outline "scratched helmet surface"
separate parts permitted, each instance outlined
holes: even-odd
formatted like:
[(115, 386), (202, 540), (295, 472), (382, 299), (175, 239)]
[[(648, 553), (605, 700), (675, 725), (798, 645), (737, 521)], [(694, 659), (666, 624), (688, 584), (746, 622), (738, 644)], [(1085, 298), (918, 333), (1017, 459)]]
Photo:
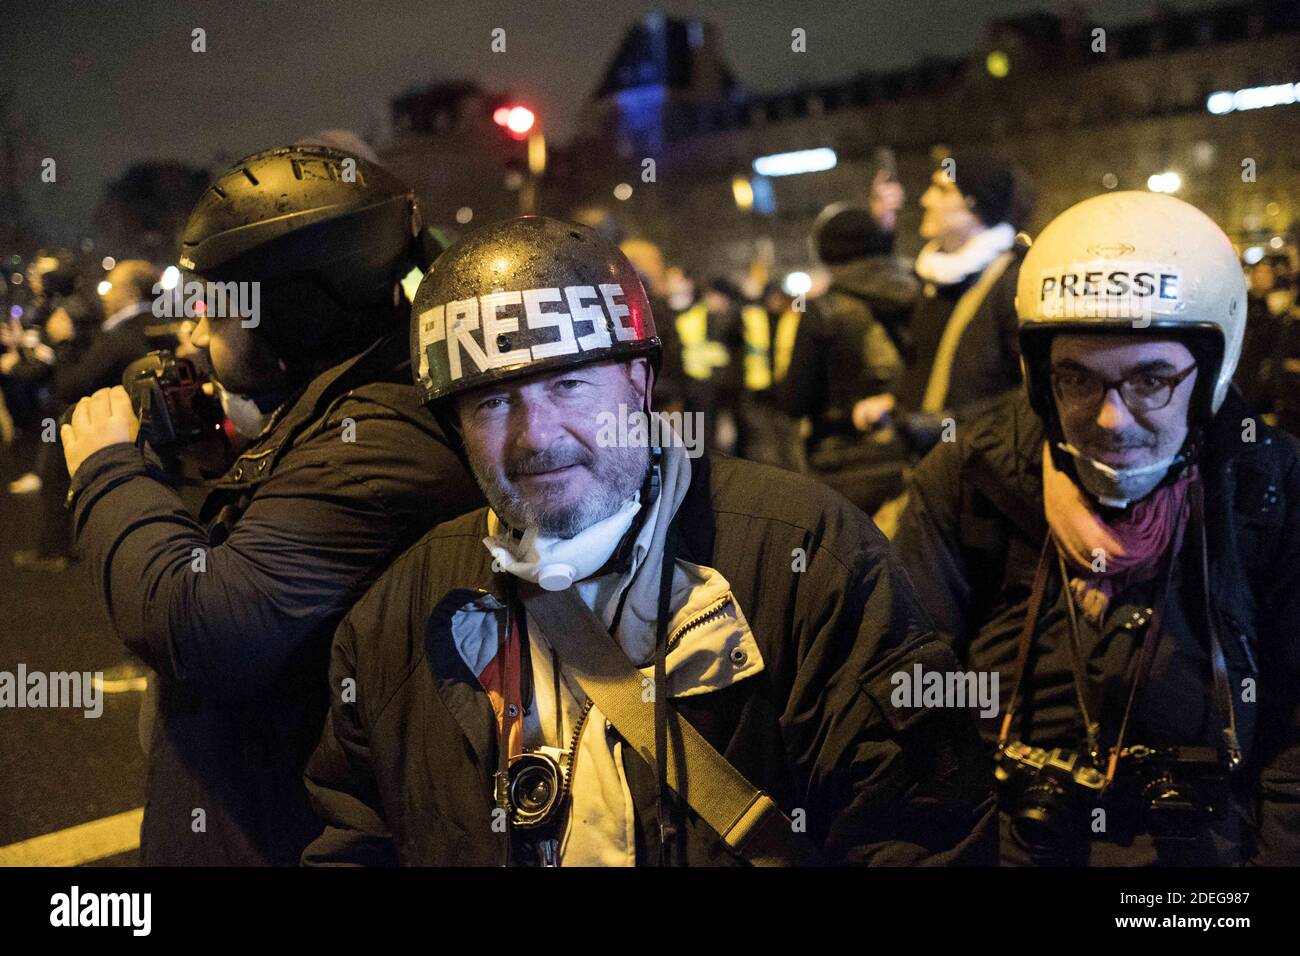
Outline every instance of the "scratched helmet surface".
[(636, 270), (620, 250), (589, 227), (552, 218), (529, 216), (487, 226), (461, 239), (438, 258), (419, 285), (412, 310), (411, 337), (412, 372), (426, 402), (433, 402), (492, 383), (610, 359), (629, 359), (643, 354), (657, 364), (660, 347), (649, 302)]
[(1192, 205), (1168, 195), (1124, 190), (1086, 199), (1058, 215), (1034, 241), (1021, 266), (1016, 297), (1024, 375), (1031, 402), (1040, 416), (1051, 422), (1054, 412), (1050, 383), (1050, 345), (1056, 332), (1095, 332), (1175, 336), (1186, 342), (1200, 366), (1191, 409), (1206, 422), (1222, 405), (1239, 358), (1246, 322), (1246, 284), (1233, 244), (1213, 220)]
[(179, 263), (186, 281), (239, 282), (257, 289), (261, 313), (255, 333), (269, 342), (279, 358), (304, 374), (355, 353), (383, 335), (401, 330), (406, 311), (394, 293), (399, 281), (414, 268), (423, 269), (428, 260), (421, 245), (421, 217), (413, 189), (384, 168), (356, 156), (321, 146), (288, 146), (264, 150), (241, 159), (219, 175), (195, 205), (182, 234)]

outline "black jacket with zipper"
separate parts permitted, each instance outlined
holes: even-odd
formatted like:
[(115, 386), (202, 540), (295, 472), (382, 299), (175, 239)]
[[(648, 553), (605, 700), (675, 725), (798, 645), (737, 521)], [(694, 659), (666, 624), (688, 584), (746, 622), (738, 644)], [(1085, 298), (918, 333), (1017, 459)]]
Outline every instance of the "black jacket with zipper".
[(141, 848), (145, 865), (294, 865), (320, 827), (309, 806), (301, 775), (328, 712), (326, 674), (330, 639), (340, 618), (391, 561), (433, 524), (480, 505), (482, 498), (411, 385), (405, 368), (406, 340), (397, 334), (315, 378), (297, 398), (288, 402), (214, 486), (197, 522), (132, 444), (109, 446), (84, 461), (72, 483), (77, 542), (120, 638), (156, 672), (157, 718), (152, 727)]
[[(1011, 248), (1013, 259), (976, 308), (973, 318), (961, 334), (954, 351), (943, 416), (950, 415), (958, 424), (974, 420), (1006, 393), (1018, 387), (1021, 379), (1017, 315), (1014, 304), (1020, 264), (1027, 248), (1018, 243)], [(945, 330), (960, 299), (983, 276), (988, 266), (954, 284), (941, 287), (925, 281), (909, 322), (910, 348), (905, 357), (906, 368), (896, 384), (899, 417), (908, 412), (921, 417), (920, 409)], [(933, 441), (925, 441), (920, 444), (927, 451)]]
[[(1237, 395), (1231, 391), (1207, 433), (1199, 466), (1205, 490), (1211, 612), (1224, 647), (1244, 761), (1234, 780), (1234, 798), (1228, 813), (1193, 842), (1158, 844), (1146, 834), (1120, 832), (1092, 841), (1092, 861), (1126, 865), (1161, 863), (1220, 865), (1236, 862), (1300, 865), (1300, 442), (1259, 422)], [(1043, 425), (1020, 391), (960, 431), (959, 442), (938, 445), (918, 466), (893, 544), (941, 634), (969, 667), (1000, 672), (1000, 716), (983, 721), (980, 728), (991, 750), (1011, 688), (1017, 641), (1047, 528), (1042, 497)], [(1160, 644), (1127, 743), (1215, 746), (1223, 723), (1214, 705), (1198, 540), (1188, 532), (1169, 591)], [(1078, 748), (1081, 726), (1068, 655), (1066, 598), (1054, 578), (1043, 605), (1015, 735), (1036, 746)], [(1116, 594), (1100, 628), (1083, 628), (1088, 679), (1100, 703), (1103, 745), (1113, 743), (1154, 595), (1153, 583)], [(1004, 837), (1003, 858), (1018, 858), (1018, 849)]]
[[(723, 690), (670, 703), (752, 783), (769, 794), (788, 815), (805, 818), (808, 835), (830, 862), (889, 864), (991, 863), (995, 841), (991, 768), (968, 711), (893, 707), (891, 675), (920, 663), (927, 670), (948, 670), (955, 664), (949, 649), (936, 639), (887, 543), (866, 517), (823, 486), (791, 473), (732, 458), (694, 459), (690, 487), (673, 521), (680, 532), (679, 558), (715, 568), (727, 578), (763, 654), (765, 670)], [(343, 621), (336, 635), (330, 678), (334, 691), (331, 718), (307, 772), (308, 789), (328, 828), (303, 856), (308, 865), (502, 865), (507, 858), (507, 835), (492, 828), (492, 775), (497, 762), (496, 722), (487, 697), (453, 645), (450, 623), (456, 610), (488, 591), (503, 601), (503, 581), (493, 574), (485, 546), (485, 509), (435, 528), (393, 565)], [(654, 859), (652, 835), (659, 833), (652, 768), (624, 747), (625, 769), (633, 797), (638, 862)], [(681, 805), (685, 865), (735, 865), (738, 861), (705, 823)]]
[(807, 444), (814, 450), (824, 439), (847, 437), (856, 444), (862, 437), (852, 423), (852, 409), (858, 401), (891, 388), (902, 369), (901, 358), (907, 343), (906, 317), (917, 297), (919, 286), (913, 274), (895, 257), (872, 257), (835, 268), (833, 282), (825, 295), (810, 302), (799, 326), (786, 379), (778, 388), (784, 411), (796, 418), (809, 417), (813, 428)]

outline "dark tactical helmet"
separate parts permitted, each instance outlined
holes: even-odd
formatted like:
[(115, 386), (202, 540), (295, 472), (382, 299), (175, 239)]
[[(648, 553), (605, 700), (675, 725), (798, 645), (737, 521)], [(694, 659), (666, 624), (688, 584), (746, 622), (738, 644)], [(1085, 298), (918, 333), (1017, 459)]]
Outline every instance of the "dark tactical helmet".
[(425, 399), (444, 419), (450, 397), (488, 384), (567, 367), (646, 355), (657, 370), (660, 349), (649, 301), (635, 268), (617, 247), (590, 227), (551, 218), (528, 216), (485, 227), (460, 240), (444, 253), (426, 275), (416, 292), (411, 329), (412, 371)]
[(383, 168), (352, 155), (319, 145), (267, 149), (238, 161), (205, 192), (190, 215), (182, 237), (180, 266), (204, 281), (260, 282), (261, 317), (256, 329), (290, 368), (306, 368), (357, 352), (396, 326), (404, 315), (395, 296), (399, 280), (414, 267), (426, 268), (420, 216), (413, 190)]

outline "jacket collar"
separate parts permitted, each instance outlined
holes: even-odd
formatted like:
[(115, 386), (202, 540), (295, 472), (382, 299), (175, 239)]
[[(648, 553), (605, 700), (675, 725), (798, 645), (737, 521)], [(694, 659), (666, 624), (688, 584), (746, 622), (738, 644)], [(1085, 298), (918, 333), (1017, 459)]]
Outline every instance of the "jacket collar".
[(232, 490), (254, 488), (269, 476), (280, 454), (292, 446), (298, 435), (318, 421), (330, 403), (345, 391), (380, 379), (393, 370), (406, 346), (396, 335), (388, 335), (362, 352), (319, 374), (276, 410), (259, 436), (235, 461), (223, 476), (210, 483), (208, 487)]
[(686, 494), (674, 518), (673, 525), (678, 536), (678, 557), (698, 565), (711, 565), (714, 547), (715, 526), (716, 520), (712, 506), (710, 472), (710, 455), (706, 454), (692, 460), (691, 478)]
[[(496, 720), (487, 697), (482, 691), (479, 681), (462, 659), (451, 637), (451, 619), (465, 606), (477, 603), (485, 609), (500, 609), (503, 605), (499, 598), (485, 588), (464, 588), (450, 591), (436, 605), (426, 624), (425, 637), (426, 658), (438, 696), (459, 725), (473, 749), (481, 769), (490, 776), (496, 765), (497, 744), (495, 733)], [(491, 583), (492, 574), (489, 567), (487, 584)]]
[(1042, 541), (1047, 529), (1042, 503), (1042, 447), (1045, 429), (1022, 392), (1010, 405), (1009, 414), (988, 419), (992, 426), (976, 432), (972, 439), (972, 450), (962, 468), (965, 487), (979, 491), (1032, 540)]
[[(460, 726), (485, 772), (491, 773), (496, 761), (495, 717), (477, 679), (462, 659), (451, 637), (451, 619), (457, 612), (468, 605), (477, 603), (485, 610), (505, 607), (504, 577), (493, 573), (486, 548), (472, 547), (473, 560), (466, 565), (465, 587), (453, 589), (439, 599), (427, 621), (424, 635), (426, 658), (434, 684), (444, 704)], [(711, 503), (708, 454), (692, 460), (691, 480), (674, 520), (679, 537), (678, 558), (699, 565), (710, 565), (713, 552), (715, 521)], [(484, 536), (487, 532), (487, 509), (481, 509), (475, 516), (473, 528)]]

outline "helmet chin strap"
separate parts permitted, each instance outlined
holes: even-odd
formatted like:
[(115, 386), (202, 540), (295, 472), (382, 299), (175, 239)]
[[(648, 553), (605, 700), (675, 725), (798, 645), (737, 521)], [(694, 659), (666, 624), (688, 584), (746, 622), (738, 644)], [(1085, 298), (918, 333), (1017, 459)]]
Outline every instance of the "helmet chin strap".
[(1131, 503), (1144, 497), (1161, 484), (1168, 475), (1177, 473), (1177, 466), (1187, 462), (1188, 456), (1181, 451), (1166, 459), (1135, 468), (1117, 469), (1085, 454), (1068, 442), (1058, 441), (1054, 446), (1071, 457), (1076, 481), (1082, 489), (1094, 496), (1102, 506), (1114, 508), (1127, 508)]

